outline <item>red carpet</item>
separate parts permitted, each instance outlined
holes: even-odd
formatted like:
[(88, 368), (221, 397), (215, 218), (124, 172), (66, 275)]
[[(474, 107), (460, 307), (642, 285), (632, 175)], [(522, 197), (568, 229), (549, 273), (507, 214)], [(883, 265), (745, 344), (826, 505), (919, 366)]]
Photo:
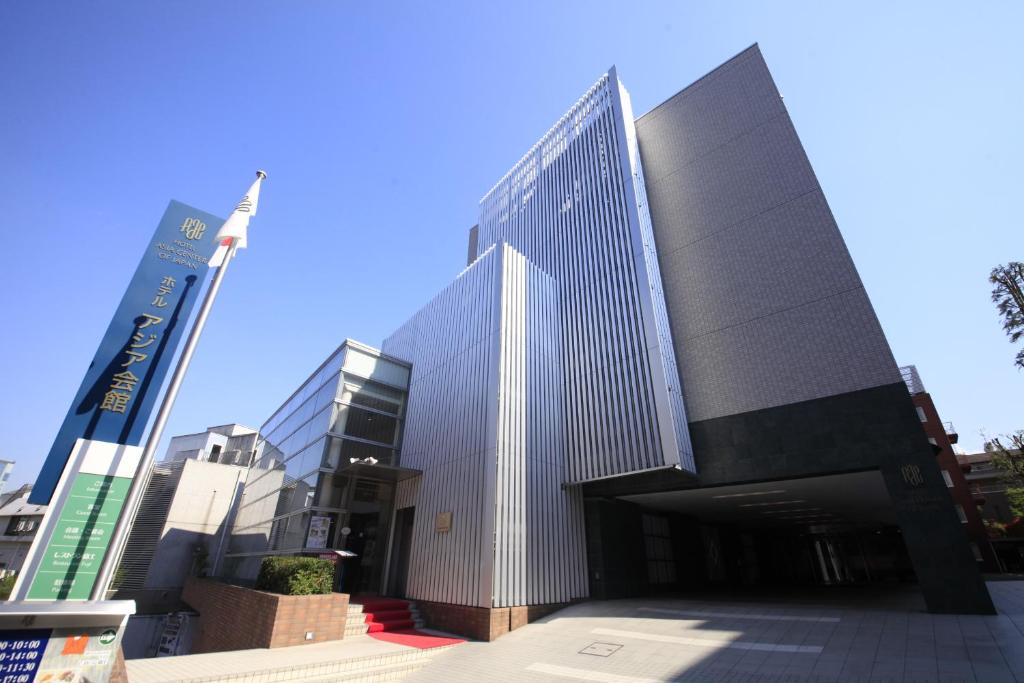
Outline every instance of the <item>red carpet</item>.
[(466, 640), (431, 635), (415, 629), (409, 602), (403, 599), (358, 596), (351, 602), (362, 606), (364, 620), (368, 627), (368, 635), (379, 640), (421, 649), (427, 649), (462, 643)]
[(427, 649), (463, 643), (463, 639), (435, 636), (409, 628), (402, 630), (370, 633), (371, 637), (384, 641), (414, 647), (420, 649)]
[(368, 627), (368, 633), (373, 634), (378, 633), (410, 630), (414, 628), (414, 623), (408, 601), (396, 599), (368, 597), (360, 598), (352, 602), (362, 605), (364, 620)]

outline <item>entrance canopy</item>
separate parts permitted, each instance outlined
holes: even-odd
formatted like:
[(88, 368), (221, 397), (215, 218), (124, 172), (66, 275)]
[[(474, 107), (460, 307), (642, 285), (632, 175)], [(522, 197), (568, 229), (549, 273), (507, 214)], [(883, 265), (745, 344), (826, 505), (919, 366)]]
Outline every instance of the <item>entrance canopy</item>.
[(623, 496), (619, 498), (651, 509), (688, 515), (706, 522), (728, 523), (759, 528), (861, 526), (895, 525), (896, 521), (891, 501), (881, 475), (877, 470), (853, 473), (740, 485), (691, 489)]

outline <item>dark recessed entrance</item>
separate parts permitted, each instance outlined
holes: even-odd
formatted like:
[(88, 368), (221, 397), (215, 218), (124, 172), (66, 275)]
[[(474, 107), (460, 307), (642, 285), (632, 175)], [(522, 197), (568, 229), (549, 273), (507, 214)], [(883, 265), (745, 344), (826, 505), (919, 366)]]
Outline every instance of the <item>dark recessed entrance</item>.
[(854, 585), (910, 582), (915, 577), (881, 473), (869, 471), (803, 479), (587, 499), (586, 509), (591, 592), (594, 597), (605, 598), (682, 591), (719, 586)]

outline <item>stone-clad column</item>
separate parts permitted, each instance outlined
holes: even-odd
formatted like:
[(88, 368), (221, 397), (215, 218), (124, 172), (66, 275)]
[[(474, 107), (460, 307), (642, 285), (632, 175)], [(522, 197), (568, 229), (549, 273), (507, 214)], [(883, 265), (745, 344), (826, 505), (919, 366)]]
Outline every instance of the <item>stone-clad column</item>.
[(884, 463), (880, 469), (891, 498), (897, 521), (929, 611), (941, 613), (970, 614), (994, 614), (995, 610), (968, 542), (965, 530), (959, 520), (952, 500), (930, 453), (916, 450), (901, 457), (894, 457)]

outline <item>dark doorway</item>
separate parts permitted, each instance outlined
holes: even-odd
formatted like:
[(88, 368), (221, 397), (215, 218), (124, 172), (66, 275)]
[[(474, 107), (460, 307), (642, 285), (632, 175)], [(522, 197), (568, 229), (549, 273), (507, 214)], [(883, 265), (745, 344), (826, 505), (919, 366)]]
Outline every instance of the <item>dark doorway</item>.
[(415, 509), (414, 506), (397, 510), (395, 523), (394, 546), (390, 566), (388, 594), (397, 597), (405, 597), (406, 593)]
[(342, 527), (339, 541), (344, 549), (355, 555), (344, 560), (344, 571), (341, 590), (352, 595), (379, 595), (383, 589), (384, 565), (394, 487), (391, 483), (358, 477), (354, 477), (350, 486), (347, 506), (349, 510)]

